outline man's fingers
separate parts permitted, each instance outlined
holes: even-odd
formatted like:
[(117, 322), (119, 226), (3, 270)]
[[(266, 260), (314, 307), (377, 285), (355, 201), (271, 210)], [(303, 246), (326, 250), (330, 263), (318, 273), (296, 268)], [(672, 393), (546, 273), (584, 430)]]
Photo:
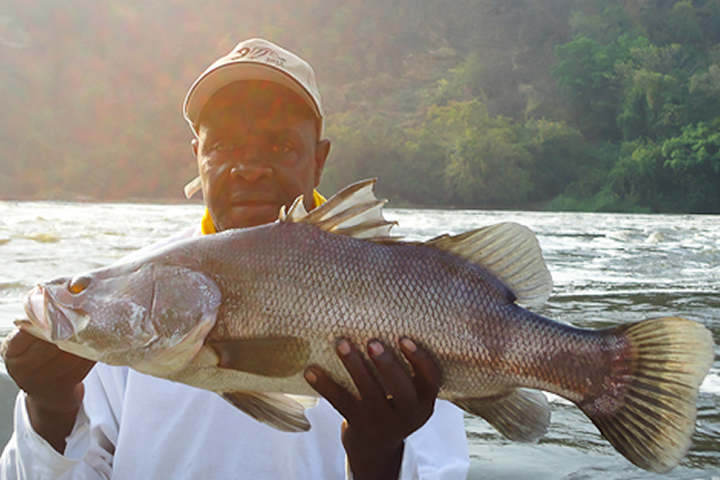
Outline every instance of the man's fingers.
[(32, 344), (20, 355), (9, 357), (7, 363), (12, 366), (12, 370), (37, 370), (42, 369), (43, 372), (47, 372), (46, 376), (57, 376), (57, 372), (63, 373), (68, 363), (74, 363), (78, 357), (64, 352), (56, 347), (56, 346), (40, 340)]
[(415, 342), (406, 337), (402, 337), (399, 342), (401, 350), (412, 366), (415, 374), (414, 383), (420, 398), (425, 401), (434, 400), (438, 393), (442, 380), (442, 375), (440, 370), (434, 361), (426, 351), (418, 346)]
[(359, 396), (336, 382), (321, 368), (312, 365), (305, 372), (305, 377), (312, 387), (330, 403), (348, 422), (343, 431), (343, 443), (349, 452), (362, 450), (398, 454), (402, 454), (402, 440), (423, 425), (432, 414), (435, 399), (440, 385), (441, 375), (432, 358), (412, 341), (402, 338), (399, 346), (414, 371), (410, 372), (402, 359), (378, 340), (368, 342), (367, 350), (371, 362), (347, 340), (341, 340), (337, 345), (337, 353), (356, 387)]
[(30, 395), (42, 398), (54, 396), (57, 392), (74, 389), (76, 385), (82, 381), (95, 363), (63, 351), (50, 343), (35, 337), (25, 332), (20, 331), (6, 344), (5, 360), (7, 371), (19, 387)]
[(50, 345), (48, 342), (45, 342), (30, 334), (21, 330), (16, 330), (15, 332), (11, 333), (12, 337), (7, 344), (7, 349), (5, 352), (5, 358), (10, 359), (21, 355), (26, 352), (26, 350), (36, 343), (41, 342)]
[(68, 360), (63, 369), (58, 371), (58, 380), (64, 384), (77, 384), (82, 382), (83, 380), (94, 366), (96, 362), (78, 357), (75, 357)]
[(344, 417), (352, 416), (354, 412), (357, 399), (344, 388), (333, 380), (326, 372), (317, 367), (312, 366), (307, 368), (304, 375), (309, 384), (321, 395)]
[(380, 375), (382, 382), (393, 401), (392, 405), (397, 408), (404, 408), (408, 405), (414, 405), (417, 401), (417, 396), (415, 386), (408, 373), (390, 349), (388, 349), (379, 341), (374, 340), (369, 343), (368, 351)]
[(341, 339), (337, 345), (337, 351), (343, 364), (347, 370), (357, 388), (362, 399), (374, 402), (385, 402), (385, 394), (383, 389), (370, 369), (368, 364), (362, 353), (357, 350), (355, 346), (345, 339)]

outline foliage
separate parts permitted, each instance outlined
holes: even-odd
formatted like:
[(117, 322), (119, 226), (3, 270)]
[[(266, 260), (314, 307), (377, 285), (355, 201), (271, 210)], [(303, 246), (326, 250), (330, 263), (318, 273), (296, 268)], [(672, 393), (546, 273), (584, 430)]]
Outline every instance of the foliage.
[(519, 143), (515, 130), (509, 121), (501, 117), (490, 119), (483, 104), (476, 100), (468, 102), (452, 103), (445, 107), (432, 108), (428, 113), (424, 129), (438, 136), (449, 155), (445, 172), (446, 183), (449, 190), (455, 193), (458, 200), (465, 205), (495, 205), (504, 206), (524, 201), (533, 187), (529, 170), (529, 153)]
[[(624, 34), (606, 45), (579, 34), (572, 42), (557, 47), (556, 51), (559, 61), (553, 72), (558, 79), (558, 84), (570, 99), (573, 109), (573, 120), (589, 138), (614, 140), (619, 138), (616, 119), (620, 111), (622, 85), (616, 73), (616, 67), (631, 58), (632, 50), (648, 44), (648, 40), (643, 37), (632, 38)], [(587, 115), (590, 111), (594, 115)]]
[(529, 199), (539, 202), (546, 202), (561, 194), (573, 183), (588, 175), (597, 176), (594, 170), (599, 163), (593, 148), (578, 130), (561, 121), (550, 121), (542, 119), (527, 121), (521, 133), (526, 140), (522, 143), (532, 156), (532, 165), (529, 170), (535, 187)]
[(663, 143), (662, 154), (665, 161), (663, 166), (672, 172), (674, 181), (677, 187), (674, 191), (672, 208), (678, 211), (687, 211), (703, 213), (715, 212), (720, 204), (720, 192), (718, 188), (720, 182), (720, 122), (716, 121), (711, 125), (701, 122), (695, 125), (690, 125), (684, 128), (681, 135), (667, 140)]

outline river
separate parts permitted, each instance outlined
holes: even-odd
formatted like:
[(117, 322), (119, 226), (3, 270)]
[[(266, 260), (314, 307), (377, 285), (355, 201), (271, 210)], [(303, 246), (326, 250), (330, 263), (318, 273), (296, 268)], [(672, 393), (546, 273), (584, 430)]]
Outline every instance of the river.
[[(394, 232), (412, 240), (424, 240), (442, 233), (457, 233), (501, 221), (515, 221), (530, 227), (537, 235), (555, 284), (551, 298), (537, 313), (574, 325), (597, 328), (659, 316), (682, 316), (702, 323), (712, 331), (716, 344), (720, 344), (720, 216), (605, 214), (459, 210), (386, 209), (387, 218), (400, 222)], [(22, 295), (37, 282), (106, 265), (125, 255), (198, 221), (203, 209), (200, 205), (110, 204), (47, 202), (0, 202), (0, 338), (11, 329), (13, 319), (22, 317)], [(552, 417), (549, 433), (536, 444), (520, 444), (502, 439), (485, 421), (467, 416), (466, 423), (472, 463), (469, 479), (650, 479), (655, 478), (720, 480), (720, 360), (716, 359), (702, 386), (698, 400), (698, 422), (690, 453), (674, 471), (662, 476), (647, 473), (630, 464), (603, 439), (589, 420), (573, 404), (551, 395)], [(0, 366), (0, 446), (8, 440), (12, 426), (11, 409), (15, 388)]]

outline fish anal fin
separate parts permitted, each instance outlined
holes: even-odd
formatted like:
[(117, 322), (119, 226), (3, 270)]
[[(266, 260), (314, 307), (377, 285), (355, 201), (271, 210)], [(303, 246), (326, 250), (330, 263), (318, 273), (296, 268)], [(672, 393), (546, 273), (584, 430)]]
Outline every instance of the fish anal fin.
[(219, 359), (218, 367), (232, 369), (248, 373), (270, 377), (278, 378), (291, 376), (302, 371), (305, 367), (310, 354), (310, 346), (306, 340), (296, 337), (261, 337), (255, 338), (220, 340), (208, 340), (207, 344), (214, 349)]
[(372, 190), (377, 179), (370, 179), (351, 184), (343, 189), (324, 203), (307, 213), (302, 204), (302, 196), (298, 197), (287, 212), (281, 211), (278, 220), (299, 223), (307, 223), (328, 232), (371, 241), (386, 242), (400, 239), (390, 235), (390, 229), (397, 223), (388, 221), (383, 216), (383, 207), (386, 201), (377, 199)]
[(221, 396), (234, 406), (256, 420), (279, 430), (287, 432), (302, 432), (310, 430), (311, 426), (304, 412), (306, 408), (311, 408), (317, 405), (318, 399), (313, 397), (303, 397), (278, 393), (267, 393), (247, 391), (224, 392)]
[(618, 339), (618, 343), (627, 345), (624, 350), (632, 367), (630, 371), (623, 367), (605, 381), (614, 387), (577, 403), (609, 442), (630, 461), (641, 468), (662, 474), (675, 467), (685, 455), (690, 447), (697, 411), (695, 403), (699, 388), (715, 357), (714, 345), (711, 332), (699, 323), (677, 317), (665, 317), (624, 325), (604, 331)]
[(464, 410), (474, 415), (480, 416), (490, 423), (496, 430), (509, 439), (521, 442), (533, 442), (546, 434), (550, 419), (550, 409), (546, 397), (541, 391), (519, 388), (506, 395), (481, 398), (472, 398), (454, 399), (453, 403)]
[(507, 285), (514, 293), (519, 304), (529, 306), (540, 305), (546, 301), (552, 291), (552, 278), (543, 259), (540, 247), (536, 237), (528, 227), (512, 222), (507, 222), (485, 227), (454, 236), (443, 235), (427, 241), (425, 245), (440, 249), (460, 256), (471, 262), (479, 265), (491, 272)]

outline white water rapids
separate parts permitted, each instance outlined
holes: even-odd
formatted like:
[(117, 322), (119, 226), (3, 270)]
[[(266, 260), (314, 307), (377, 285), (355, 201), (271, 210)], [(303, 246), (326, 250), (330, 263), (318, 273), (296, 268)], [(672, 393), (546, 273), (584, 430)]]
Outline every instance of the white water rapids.
[[(682, 316), (705, 324), (713, 333), (716, 344), (720, 345), (720, 216), (603, 214), (457, 210), (386, 209), (386, 218), (400, 222), (394, 232), (412, 240), (424, 240), (442, 233), (458, 233), (501, 221), (514, 221), (530, 227), (537, 235), (556, 286), (550, 299), (537, 313), (578, 326), (598, 328), (658, 316)], [(0, 338), (11, 329), (13, 319), (23, 317), (22, 296), (37, 282), (105, 266), (124, 255), (199, 221), (203, 209), (200, 205), (110, 204), (45, 202), (0, 202)], [(482, 420), (468, 417), (466, 422), (472, 462), (470, 478), (540, 479), (697, 479), (720, 480), (720, 360), (716, 359), (710, 373), (701, 386), (698, 421), (692, 449), (680, 466), (663, 477), (641, 471), (618, 454), (575, 406), (557, 397), (551, 397), (553, 412), (549, 434), (537, 444), (524, 445), (506, 441)], [(4, 445), (12, 428), (11, 407), (15, 387), (2, 371), (0, 363), (0, 445)]]

